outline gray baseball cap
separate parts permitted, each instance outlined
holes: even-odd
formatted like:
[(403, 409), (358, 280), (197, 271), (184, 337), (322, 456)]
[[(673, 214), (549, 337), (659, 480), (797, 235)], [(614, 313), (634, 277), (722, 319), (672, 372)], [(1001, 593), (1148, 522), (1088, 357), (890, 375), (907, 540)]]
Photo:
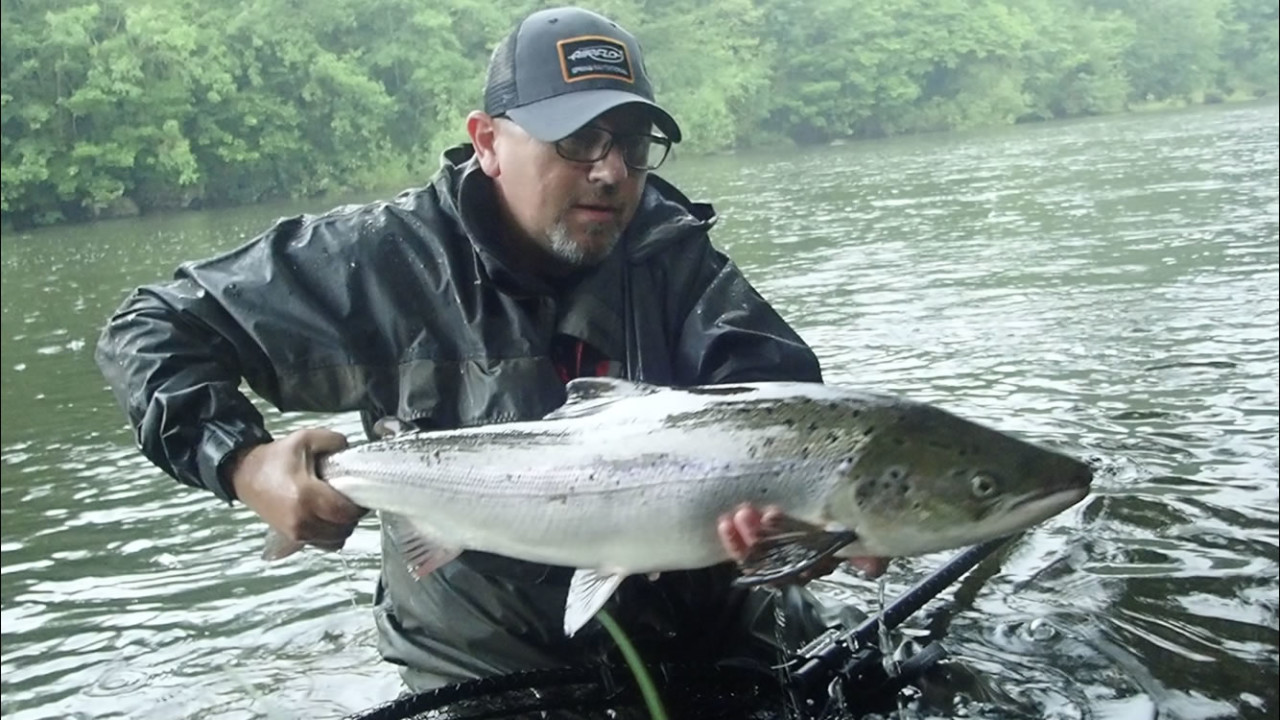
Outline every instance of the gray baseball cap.
[(537, 139), (552, 143), (569, 135), (599, 115), (622, 104), (637, 103), (649, 106), (654, 125), (675, 143), (683, 138), (679, 127), (670, 114), (655, 102), (640, 48), (634, 36), (609, 19), (584, 9), (570, 7), (541, 10), (526, 17), (495, 49), (488, 69), (484, 101), (486, 114), (507, 115)]

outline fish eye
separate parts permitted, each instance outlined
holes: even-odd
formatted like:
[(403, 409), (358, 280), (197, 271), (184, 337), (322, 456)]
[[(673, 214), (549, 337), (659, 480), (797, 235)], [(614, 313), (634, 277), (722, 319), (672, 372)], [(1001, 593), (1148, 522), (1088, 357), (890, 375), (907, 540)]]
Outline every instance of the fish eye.
[(998, 491), (998, 483), (994, 477), (985, 473), (977, 473), (971, 479), (971, 488), (974, 496), (983, 499), (990, 497)]

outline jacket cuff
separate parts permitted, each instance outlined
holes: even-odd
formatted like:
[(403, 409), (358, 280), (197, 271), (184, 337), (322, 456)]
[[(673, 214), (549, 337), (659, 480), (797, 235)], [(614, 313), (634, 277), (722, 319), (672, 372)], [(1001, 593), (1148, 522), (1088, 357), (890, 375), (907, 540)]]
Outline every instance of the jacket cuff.
[(230, 480), (226, 475), (227, 465), (241, 449), (273, 441), (271, 435), (262, 426), (236, 421), (213, 421), (205, 424), (198, 460), (199, 472), (201, 483), (219, 498), (229, 504), (236, 500), (235, 492)]

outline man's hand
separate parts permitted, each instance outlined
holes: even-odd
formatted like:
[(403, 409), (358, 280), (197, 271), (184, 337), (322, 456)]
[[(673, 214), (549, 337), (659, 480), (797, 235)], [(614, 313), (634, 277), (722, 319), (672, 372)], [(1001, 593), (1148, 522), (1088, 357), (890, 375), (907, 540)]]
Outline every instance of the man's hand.
[[(764, 530), (782, 511), (771, 505), (762, 511), (751, 505), (745, 504), (719, 518), (717, 528), (723, 546), (734, 560), (740, 562), (746, 558), (752, 545), (759, 539)], [(884, 558), (870, 557), (849, 558), (848, 562), (870, 578), (880, 577), (887, 568), (888, 560)], [(832, 557), (800, 575), (798, 581), (803, 583), (830, 573), (840, 565), (841, 558)]]
[(316, 460), (321, 455), (344, 449), (348, 443), (343, 435), (329, 430), (316, 428), (296, 431), (279, 440), (247, 448), (230, 466), (230, 480), (238, 499), (261, 517), (287, 540), (310, 544), (328, 550), (339, 550), (352, 532), (357, 522), (366, 511), (352, 503), (316, 475)]

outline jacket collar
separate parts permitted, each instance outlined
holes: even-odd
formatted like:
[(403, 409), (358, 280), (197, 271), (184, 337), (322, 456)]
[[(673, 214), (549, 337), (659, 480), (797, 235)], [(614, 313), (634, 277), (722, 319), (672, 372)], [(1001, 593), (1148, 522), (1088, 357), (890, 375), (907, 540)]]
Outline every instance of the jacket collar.
[[(512, 283), (531, 292), (546, 292), (551, 289), (547, 283), (506, 262), (498, 234), (503, 231), (495, 221), (496, 196), (492, 181), (481, 169), (470, 144), (463, 144), (449, 149), (443, 154), (441, 168), (434, 182), (443, 207), (458, 220), (461, 227), (478, 251), (489, 275), (505, 283)], [(612, 255), (621, 253), (627, 262), (638, 263), (691, 235), (707, 233), (715, 224), (718, 218), (711, 204), (692, 202), (672, 184), (650, 172), (636, 213)], [(611, 256), (604, 264), (619, 260)]]

